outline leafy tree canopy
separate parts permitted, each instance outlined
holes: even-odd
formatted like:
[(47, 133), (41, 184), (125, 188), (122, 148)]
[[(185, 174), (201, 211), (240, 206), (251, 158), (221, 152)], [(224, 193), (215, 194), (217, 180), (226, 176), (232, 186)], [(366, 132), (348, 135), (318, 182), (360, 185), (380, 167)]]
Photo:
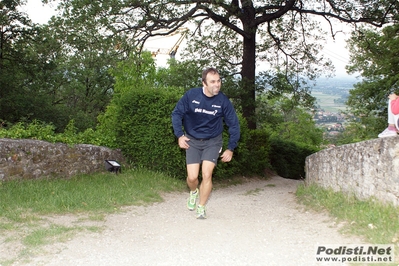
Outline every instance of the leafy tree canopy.
[[(332, 25), (332, 21), (336, 20), (348, 23), (366, 23), (376, 26), (381, 26), (398, 18), (398, 0), (368, 1), (359, 0), (349, 1), (299, 1), (295, 0), (279, 1), (225, 0), (178, 0), (120, 1), (108, 0), (98, 1), (62, 0), (61, 7), (65, 10), (65, 14), (78, 21), (95, 16), (98, 24), (104, 25), (104, 31), (113, 34), (126, 34), (139, 48), (148, 38), (159, 35), (167, 35), (190, 23), (194, 26), (195, 36), (200, 36), (205, 32), (209, 32), (209, 25), (214, 26), (212, 34), (204, 36), (202, 49), (197, 49), (196, 57), (210, 59), (216, 67), (225, 66), (234, 74), (239, 74), (241, 78), (241, 86), (240, 95), (243, 113), (248, 122), (249, 128), (255, 128), (255, 87), (256, 65), (257, 59), (266, 60), (271, 66), (276, 65), (287, 71), (315, 77), (325, 67), (329, 66), (318, 53), (320, 47), (318, 42), (323, 36), (320, 32), (319, 23), (311, 17), (321, 17)], [(241, 40), (238, 44), (231, 40)], [(330, 33), (335, 34), (332, 27)]]
[(123, 35), (109, 35), (96, 16), (88, 16), (83, 20), (75, 20), (69, 16), (66, 9), (65, 17), (53, 17), (47, 25), (37, 25), (31, 22), (26, 14), (19, 11), (19, 6), (27, 1), (8, 1), (2, 0), (0, 6), (0, 120), (6, 121), (12, 124), (21, 121), (30, 122), (36, 120), (54, 124), (58, 131), (63, 131), (71, 119), (75, 121), (75, 126), (80, 130), (95, 126), (99, 113), (103, 112), (113, 93), (114, 81), (108, 69), (115, 67), (117, 63), (127, 57), (130, 50), (135, 48), (128, 45)]
[(358, 72), (362, 77), (362, 81), (356, 84), (354, 89), (350, 91), (350, 95), (347, 103), (353, 113), (362, 118), (363, 124), (375, 135), (386, 126), (387, 108), (388, 95), (392, 92), (399, 93), (399, 24), (395, 24), (384, 27), (381, 31), (364, 27), (353, 33), (348, 43), (351, 55), (350, 58), (350, 63), (347, 68), (350, 73), (354, 73)]

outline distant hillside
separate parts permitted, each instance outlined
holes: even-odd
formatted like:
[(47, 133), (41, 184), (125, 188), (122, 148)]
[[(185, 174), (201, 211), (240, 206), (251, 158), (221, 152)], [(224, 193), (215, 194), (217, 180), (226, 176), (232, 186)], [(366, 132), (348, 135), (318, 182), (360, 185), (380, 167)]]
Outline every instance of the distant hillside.
[(318, 108), (330, 112), (340, 112), (341, 110), (345, 110), (346, 107), (345, 103), (349, 95), (349, 91), (353, 88), (354, 83), (360, 82), (357, 79), (349, 77), (350, 78), (339, 78), (321, 79), (317, 80), (316, 84), (312, 88), (312, 94), (317, 100), (317, 104)]

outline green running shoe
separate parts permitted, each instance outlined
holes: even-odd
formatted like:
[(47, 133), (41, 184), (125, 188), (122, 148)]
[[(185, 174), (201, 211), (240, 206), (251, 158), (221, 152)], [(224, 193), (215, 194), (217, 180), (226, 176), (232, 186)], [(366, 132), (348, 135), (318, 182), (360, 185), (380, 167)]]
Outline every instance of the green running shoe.
[(198, 205), (197, 210), (197, 219), (206, 219), (206, 217), (205, 206)]
[(198, 187), (194, 192), (190, 191), (190, 195), (187, 202), (187, 206), (190, 211), (191, 211), (195, 210), (196, 206), (196, 201), (199, 196), (199, 194)]

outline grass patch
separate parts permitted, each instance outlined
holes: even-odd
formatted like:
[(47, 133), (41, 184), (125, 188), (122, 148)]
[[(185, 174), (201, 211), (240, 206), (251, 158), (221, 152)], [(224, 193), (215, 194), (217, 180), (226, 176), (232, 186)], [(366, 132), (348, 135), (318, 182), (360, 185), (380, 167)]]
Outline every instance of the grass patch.
[[(121, 211), (123, 206), (144, 205), (162, 201), (162, 194), (175, 191), (183, 191), (186, 187), (186, 183), (180, 180), (169, 177), (162, 173), (149, 171), (144, 169), (127, 169), (122, 174), (102, 173), (87, 175), (81, 175), (68, 179), (57, 179), (25, 180), (9, 181), (0, 183), (0, 241), (13, 257), (4, 257), (0, 253), (0, 265), (10, 265), (16, 261), (29, 261), (30, 256), (40, 251), (42, 246), (57, 242), (65, 241), (81, 231), (90, 232), (99, 232), (103, 228), (93, 225), (89, 222), (101, 221), (105, 220), (107, 214)], [(50, 221), (45, 217), (57, 215), (74, 214), (78, 219), (69, 224), (61, 225)]]
[(251, 177), (237, 176), (233, 176), (233, 177), (226, 179), (213, 179), (213, 189), (216, 190), (226, 188), (231, 186), (235, 186), (245, 184), (243, 183), (250, 182), (256, 180), (266, 180), (269, 178), (265, 177)]
[(23, 240), (23, 244), (28, 247), (36, 247), (57, 242), (62, 242), (68, 239), (72, 234), (72, 233), (77, 231), (82, 229), (81, 228), (75, 227), (71, 227), (56, 225), (52, 224), (49, 228), (38, 228), (29, 233)]
[(38, 215), (71, 213), (84, 212), (113, 212), (123, 206), (146, 204), (162, 201), (160, 193), (183, 189), (186, 185), (181, 181), (168, 177), (163, 174), (140, 169), (141, 170), (128, 170), (121, 174), (101, 173), (90, 175), (81, 175), (68, 179), (36, 180), (25, 180), (4, 182), (0, 188), (0, 216), (16, 222), (30, 222), (36, 219)]
[(327, 210), (333, 216), (337, 218), (341, 221), (347, 222), (343, 229), (346, 232), (356, 235), (365, 237), (368, 242), (375, 244), (394, 244), (398, 253), (399, 235), (399, 208), (393, 206), (388, 204), (383, 204), (376, 200), (371, 199), (367, 200), (359, 200), (352, 195), (348, 195), (328, 189), (321, 188), (320, 186), (314, 184), (307, 186), (303, 184), (298, 187), (296, 194), (300, 202), (316, 210)]
[(4, 231), (15, 229), (15, 225), (11, 222), (7, 221), (2, 222), (1, 220), (0, 222), (0, 234), (3, 230)]
[(231, 177), (233, 178), (226, 179), (216, 180), (218, 179), (213, 179), (213, 189), (216, 190), (226, 188), (231, 186), (235, 186), (243, 184), (243, 183), (247, 181), (241, 177)]
[(252, 195), (257, 195), (262, 191), (264, 190), (260, 188), (255, 188), (257, 189), (249, 190), (245, 193), (243, 194), (247, 196)]

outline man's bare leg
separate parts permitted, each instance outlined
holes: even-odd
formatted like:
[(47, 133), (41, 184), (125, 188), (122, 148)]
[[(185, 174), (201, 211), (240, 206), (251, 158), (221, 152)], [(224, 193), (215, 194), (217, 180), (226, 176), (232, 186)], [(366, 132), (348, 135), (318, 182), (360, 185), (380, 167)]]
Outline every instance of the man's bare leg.
[(200, 164), (188, 164), (187, 167), (187, 184), (190, 190), (190, 195), (187, 202), (187, 208), (191, 211), (195, 210), (197, 201), (199, 194), (197, 188), (199, 183), (198, 179)]
[(187, 184), (189, 188), (191, 191), (195, 191), (197, 189), (199, 181), (198, 180), (199, 171), (200, 167), (200, 164), (188, 164), (187, 167)]
[(203, 161), (202, 166), (202, 181), (200, 187), (200, 200), (199, 205), (205, 206), (212, 190), (212, 174), (215, 167), (215, 163), (208, 161)]

